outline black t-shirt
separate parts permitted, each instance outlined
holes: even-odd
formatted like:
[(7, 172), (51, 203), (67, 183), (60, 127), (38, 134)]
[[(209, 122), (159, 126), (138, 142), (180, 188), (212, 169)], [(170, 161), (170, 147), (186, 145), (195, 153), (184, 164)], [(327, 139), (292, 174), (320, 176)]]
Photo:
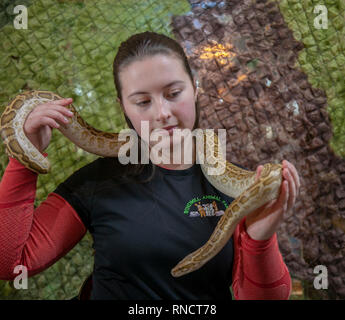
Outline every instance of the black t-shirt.
[[(93, 237), (93, 247), (95, 251), (91, 299), (231, 299), (230, 286), (232, 282), (233, 252), (233, 237), (215, 257), (198, 270), (175, 279), (169, 272), (183, 258), (206, 243), (226, 208), (234, 200), (213, 187), (203, 175), (200, 165), (196, 164), (186, 170), (169, 170), (155, 165), (154, 179), (145, 183), (118, 183), (119, 179), (115, 172), (119, 170), (119, 161), (115, 158), (101, 157), (78, 170), (56, 188), (54, 192), (62, 196), (74, 208)], [(140, 175), (147, 178), (152, 171), (151, 161)]]

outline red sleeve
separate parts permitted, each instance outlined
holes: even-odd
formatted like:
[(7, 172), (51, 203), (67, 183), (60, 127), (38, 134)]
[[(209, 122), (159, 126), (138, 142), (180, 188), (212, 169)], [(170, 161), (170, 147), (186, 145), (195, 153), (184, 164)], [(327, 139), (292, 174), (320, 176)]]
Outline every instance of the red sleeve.
[(268, 240), (259, 241), (252, 239), (247, 233), (245, 227), (245, 217), (237, 227), (234, 234), (234, 245), (235, 255), (233, 273), (233, 282), (232, 286), (234, 296), (236, 300), (287, 300), (291, 292), (291, 278), (287, 267), (284, 262), (279, 249), (276, 233)]
[(0, 183), (0, 280), (13, 280), (18, 275), (13, 272), (16, 265), (24, 265), (27, 269), (29, 277), (34, 275), (48, 268), (67, 253), (80, 241), (87, 231), (84, 225), (75, 210), (59, 195), (52, 193), (34, 210), (34, 204), (37, 179), (38, 175), (25, 167), (11, 156)]

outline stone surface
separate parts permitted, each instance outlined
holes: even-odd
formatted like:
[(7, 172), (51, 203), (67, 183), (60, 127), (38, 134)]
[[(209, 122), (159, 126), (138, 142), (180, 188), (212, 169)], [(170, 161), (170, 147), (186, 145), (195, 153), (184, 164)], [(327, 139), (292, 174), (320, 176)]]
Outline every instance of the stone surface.
[[(255, 170), (258, 165), (268, 162), (282, 162), (283, 158), (293, 163), (299, 173), (301, 184), (300, 193), (292, 213), (288, 213), (278, 232), (279, 246), (285, 261), (293, 277), (304, 280), (309, 296), (326, 299), (345, 298), (345, 234), (345, 162), (334, 154), (329, 145), (329, 141), (332, 136), (332, 129), (327, 110), (327, 97), (323, 90), (312, 87), (305, 73), (295, 67), (299, 51), (305, 46), (293, 37), (276, 3), (264, 1), (237, 1), (219, 3), (200, 11), (200, 6), (204, 1), (193, 1), (194, 5), (192, 12), (202, 26), (203, 38), (199, 33), (196, 40), (196, 30), (189, 17), (173, 17), (173, 31), (178, 41), (185, 47), (186, 43), (192, 44), (193, 53), (188, 55), (191, 66), (197, 71), (201, 86), (201, 128), (227, 128), (227, 160), (241, 164), (251, 170)], [(321, 264), (328, 268), (329, 286), (327, 292), (313, 289), (314, 267)], [(227, 23), (223, 28), (218, 27), (220, 15)]]

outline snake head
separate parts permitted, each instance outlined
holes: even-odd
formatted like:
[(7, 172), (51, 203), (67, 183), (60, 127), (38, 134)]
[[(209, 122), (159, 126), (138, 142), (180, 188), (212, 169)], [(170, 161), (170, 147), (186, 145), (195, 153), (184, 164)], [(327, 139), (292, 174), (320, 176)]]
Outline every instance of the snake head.
[(195, 270), (195, 267), (193, 263), (192, 262), (188, 263), (184, 263), (186, 262), (182, 260), (182, 261), (171, 270), (171, 275), (176, 278), (179, 277), (180, 277), (191, 272)]
[(263, 168), (261, 172), (260, 178), (263, 178), (268, 176), (273, 171), (280, 170), (282, 169), (282, 165), (281, 164), (277, 164), (267, 163), (263, 165)]

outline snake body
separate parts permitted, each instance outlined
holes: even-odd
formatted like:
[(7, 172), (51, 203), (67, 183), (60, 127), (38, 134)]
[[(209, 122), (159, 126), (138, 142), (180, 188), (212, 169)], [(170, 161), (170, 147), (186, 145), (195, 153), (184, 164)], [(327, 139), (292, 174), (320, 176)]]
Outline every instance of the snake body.
[[(172, 276), (178, 277), (199, 269), (222, 249), (231, 237), (238, 223), (252, 211), (268, 202), (277, 198), (282, 180), (282, 165), (268, 163), (264, 165), (259, 179), (255, 182), (256, 172), (245, 170), (225, 160), (218, 147), (218, 140), (216, 135), (211, 138), (207, 138), (211, 131), (203, 130), (199, 134), (204, 135), (204, 148), (197, 147), (197, 157), (205, 159), (200, 164), (203, 173), (210, 183), (220, 191), (234, 199), (224, 212), (208, 241), (201, 247), (188, 255), (175, 266), (171, 271)], [(50, 162), (36, 149), (25, 135), (23, 127), (27, 116), (37, 105), (50, 101), (64, 99), (51, 91), (39, 91), (35, 90), (24, 92), (18, 95), (8, 104), (0, 118), (0, 133), (6, 148), (7, 155), (15, 158), (29, 169), (35, 172), (44, 174), (49, 172), (51, 168)], [(120, 134), (104, 132), (96, 129), (84, 121), (72, 105), (65, 106), (74, 114), (67, 125), (62, 125), (57, 129), (76, 145), (86, 151), (104, 157), (118, 157), (121, 146), (126, 142), (118, 140)], [(215, 168), (217, 162), (217, 170), (223, 166), (222, 174), (209, 174), (209, 169)]]

